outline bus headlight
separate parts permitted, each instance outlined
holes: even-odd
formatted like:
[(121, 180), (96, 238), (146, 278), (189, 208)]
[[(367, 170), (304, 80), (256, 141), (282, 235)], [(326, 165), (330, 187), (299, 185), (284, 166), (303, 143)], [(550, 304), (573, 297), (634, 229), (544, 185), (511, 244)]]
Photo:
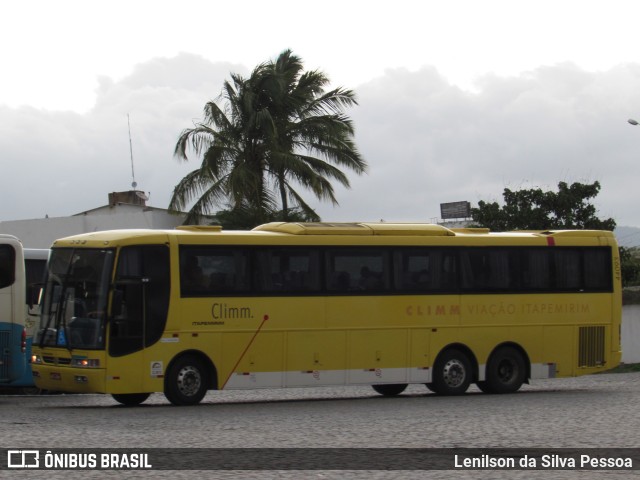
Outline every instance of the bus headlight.
[(34, 364), (42, 364), (42, 358), (38, 355), (33, 354), (31, 358), (31, 363)]
[(99, 359), (85, 359), (73, 358), (72, 361), (71, 365), (75, 367), (90, 368), (98, 368), (100, 367), (100, 363)]

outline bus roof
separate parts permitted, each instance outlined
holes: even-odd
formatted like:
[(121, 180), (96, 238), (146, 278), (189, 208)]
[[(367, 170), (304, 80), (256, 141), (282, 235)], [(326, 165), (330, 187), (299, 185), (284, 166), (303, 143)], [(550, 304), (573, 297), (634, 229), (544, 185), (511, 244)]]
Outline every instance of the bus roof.
[(443, 226), (434, 224), (399, 223), (299, 223), (276, 222), (257, 226), (253, 231), (263, 231), (299, 235), (387, 235), (404, 236), (408, 235), (433, 236), (456, 236), (455, 232)]
[(148, 229), (130, 230), (115, 230), (86, 233), (60, 239), (54, 242), (53, 247), (89, 246), (98, 247), (102, 245), (106, 247), (112, 243), (150, 241), (167, 241), (170, 236), (185, 237), (196, 236), (200, 238), (211, 236), (225, 236), (248, 237), (264, 236), (268, 237), (279, 236), (289, 237), (296, 236), (334, 236), (338, 237), (355, 236), (420, 237), (434, 237), (535, 238), (593, 238), (598, 237), (615, 238), (611, 231), (589, 230), (565, 230), (492, 232), (484, 228), (448, 228), (442, 225), (422, 223), (300, 223), (274, 222), (261, 225), (250, 231), (227, 231), (218, 226), (182, 226), (172, 230), (154, 230)]
[(3, 242), (3, 243), (16, 242), (20, 242), (20, 240), (16, 237), (12, 235), (8, 234), (4, 234), (0, 233), (0, 240), (4, 241)]

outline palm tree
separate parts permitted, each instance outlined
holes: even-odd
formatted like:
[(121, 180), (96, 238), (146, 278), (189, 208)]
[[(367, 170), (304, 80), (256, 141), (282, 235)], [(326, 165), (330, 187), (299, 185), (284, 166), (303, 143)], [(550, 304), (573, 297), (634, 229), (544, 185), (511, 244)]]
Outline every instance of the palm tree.
[(284, 219), (288, 218), (290, 200), (309, 218), (316, 214), (294, 187), (298, 184), (311, 190), (318, 199), (327, 199), (337, 204), (331, 180), (335, 180), (348, 187), (349, 183), (345, 174), (332, 163), (349, 167), (359, 174), (366, 172), (366, 163), (360, 156), (353, 140), (354, 129), (351, 120), (341, 112), (343, 108), (357, 104), (354, 92), (340, 88), (324, 93), (328, 79), (319, 71), (302, 72), (302, 61), (287, 49), (276, 61), (258, 65), (247, 79), (235, 74), (230, 75), (232, 82), (225, 81), (222, 96), (224, 109), (215, 102), (207, 102), (204, 111), (204, 122), (182, 132), (175, 147), (174, 156), (187, 161), (187, 150), (190, 146), (197, 155), (202, 154), (202, 165), (181, 180), (174, 190), (169, 208), (176, 210), (184, 209), (195, 200), (188, 214), (187, 223), (195, 223), (201, 215), (211, 212), (216, 205), (230, 204), (232, 209), (252, 209), (258, 224), (273, 217), (278, 208), (273, 185), (279, 194)]
[(186, 175), (174, 189), (169, 208), (175, 210), (184, 210), (194, 199), (185, 223), (197, 223), (199, 217), (212, 211), (214, 206), (230, 201), (234, 206), (245, 203), (258, 212), (271, 208), (274, 203), (270, 192), (265, 188), (263, 175), (265, 156), (264, 128), (269, 128), (269, 121), (265, 122), (255, 94), (261, 88), (254, 82), (261, 78), (259, 65), (248, 80), (236, 74), (231, 75), (231, 82), (225, 81), (221, 97), (225, 100), (223, 109), (214, 101), (208, 102), (204, 109), (204, 121), (193, 128), (184, 130), (179, 137), (174, 153), (177, 158), (187, 161), (187, 148), (191, 147), (197, 155), (203, 154), (200, 167)]
[(289, 199), (305, 213), (309, 214), (313, 211), (294, 187), (292, 180), (309, 189), (321, 200), (329, 200), (337, 206), (331, 179), (349, 188), (347, 176), (333, 164), (350, 168), (360, 175), (366, 171), (366, 163), (360, 156), (353, 140), (354, 132), (352, 121), (342, 113), (343, 109), (357, 104), (354, 92), (340, 87), (325, 93), (324, 89), (330, 80), (320, 71), (303, 72), (303, 61), (288, 49), (280, 54), (276, 61), (266, 65), (266, 75), (270, 77), (267, 87), (271, 98), (269, 109), (274, 126), (269, 161), (269, 173), (274, 179), (279, 192), (284, 220), (288, 217)]

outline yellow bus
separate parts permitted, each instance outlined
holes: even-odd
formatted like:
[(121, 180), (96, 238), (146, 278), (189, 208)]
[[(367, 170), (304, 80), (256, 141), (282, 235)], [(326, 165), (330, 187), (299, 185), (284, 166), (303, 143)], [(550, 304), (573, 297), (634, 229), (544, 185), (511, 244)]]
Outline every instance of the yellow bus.
[(382, 395), (398, 395), (410, 384), (424, 384), (439, 395), (462, 395), (472, 382), (487, 393), (513, 393), (531, 379), (574, 376), (612, 369), (620, 363), (621, 283), (619, 252), (611, 231), (556, 231), (491, 233), (484, 229), (449, 229), (439, 225), (376, 223), (269, 223), (248, 231), (224, 231), (219, 227), (180, 227), (173, 231), (125, 230), (89, 233), (59, 240), (53, 243), (43, 295), (41, 322), (33, 347), (33, 370), (37, 387), (53, 391), (110, 393), (121, 404), (137, 405), (154, 392), (162, 392), (173, 405), (197, 405), (209, 390), (270, 388), (333, 385), (369, 385)]

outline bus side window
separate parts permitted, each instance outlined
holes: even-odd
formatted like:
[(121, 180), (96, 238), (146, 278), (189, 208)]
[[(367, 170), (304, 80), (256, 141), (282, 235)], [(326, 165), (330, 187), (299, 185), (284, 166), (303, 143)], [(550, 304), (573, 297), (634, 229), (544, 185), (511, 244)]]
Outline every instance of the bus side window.
[(250, 290), (249, 273), (249, 253), (245, 248), (229, 247), (204, 246), (180, 246), (180, 293), (182, 297), (193, 297), (214, 296), (223, 293), (246, 293)]
[(270, 293), (274, 292), (287, 294), (299, 292), (312, 292), (320, 290), (320, 255), (317, 249), (298, 248), (294, 249), (279, 248), (267, 249), (256, 252), (256, 284), (258, 291)]
[(553, 251), (553, 256), (555, 263), (555, 274), (556, 288), (560, 290), (568, 290), (570, 291), (579, 290), (581, 286), (581, 265), (580, 250), (569, 248), (562, 248)]
[(457, 291), (459, 287), (458, 270), (456, 256), (453, 252), (449, 251), (438, 252), (437, 261), (439, 265), (438, 269), (439, 278), (438, 287), (440, 291)]
[(25, 259), (25, 267), (26, 283), (25, 281), (26, 294), (25, 299), (28, 306), (30, 315), (35, 315), (31, 310), (34, 305), (38, 305), (43, 283), (46, 266), (46, 260), (42, 259)]
[(394, 252), (394, 260), (395, 290), (402, 292), (423, 292), (428, 290), (431, 286), (432, 275), (430, 271), (431, 267), (430, 252), (426, 249), (413, 249), (409, 250), (401, 250)]
[(170, 287), (169, 264), (169, 252), (166, 246), (158, 245), (123, 247), (119, 257), (114, 292), (112, 296), (111, 327), (109, 353), (115, 357), (138, 351), (158, 341), (165, 327), (168, 313)]
[(15, 250), (9, 245), (0, 245), (0, 288), (5, 288), (13, 284), (15, 280)]
[(350, 289), (351, 281), (349, 273), (342, 271), (332, 272), (332, 280), (330, 285), (330, 289), (341, 292), (345, 292)]
[(390, 290), (390, 277), (389, 254), (388, 250), (377, 248), (366, 249), (344, 248), (337, 248), (328, 250), (327, 260), (327, 268), (328, 290), (338, 293), (351, 292), (355, 294), (379, 294)]
[(611, 250), (606, 248), (600, 248), (584, 249), (583, 256), (585, 289), (589, 291), (612, 291), (611, 256)]
[(522, 287), (523, 291), (547, 291), (551, 289), (551, 272), (550, 253), (549, 249), (545, 248), (532, 247), (523, 250), (522, 255), (521, 277)]
[(186, 292), (205, 293), (209, 286), (207, 279), (200, 265), (200, 261), (198, 255), (183, 255), (181, 258), (180, 279), (182, 291)]

